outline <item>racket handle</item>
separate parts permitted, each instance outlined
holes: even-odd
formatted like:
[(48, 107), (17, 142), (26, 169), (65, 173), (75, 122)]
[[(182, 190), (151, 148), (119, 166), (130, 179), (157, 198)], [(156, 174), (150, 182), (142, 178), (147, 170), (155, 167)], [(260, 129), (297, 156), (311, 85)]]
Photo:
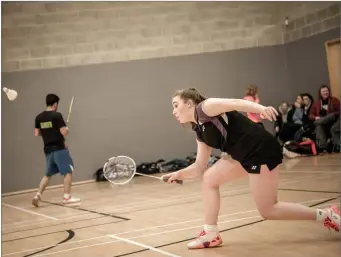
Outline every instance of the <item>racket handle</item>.
[[(183, 180), (172, 180), (174, 181), (178, 184), (182, 185), (183, 184)], [(168, 178), (163, 178), (163, 181), (166, 182), (168, 181)]]

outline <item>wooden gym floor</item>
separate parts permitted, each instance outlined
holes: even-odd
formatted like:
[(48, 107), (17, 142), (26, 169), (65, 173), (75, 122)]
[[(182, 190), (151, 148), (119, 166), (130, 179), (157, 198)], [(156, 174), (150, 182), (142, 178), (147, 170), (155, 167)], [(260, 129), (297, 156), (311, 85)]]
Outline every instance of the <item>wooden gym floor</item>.
[[(190, 181), (182, 186), (165, 184), (149, 178), (135, 177), (132, 185), (112, 188), (108, 182), (84, 184), (73, 188), (73, 193), (83, 199), (80, 208), (59, 206), (62, 189), (47, 190), (44, 195), (45, 201), (39, 209), (31, 206), (32, 193), (2, 197), (2, 256), (51, 256), (116, 257), (120, 256), (139, 257), (169, 256), (202, 257), (232, 256), (245, 257), (298, 256), (320, 257), (325, 255), (329, 257), (340, 256), (340, 235), (334, 231), (330, 233), (323, 225), (305, 221), (263, 221), (256, 210), (248, 186), (248, 180), (244, 179), (224, 185), (221, 189), (222, 202), (219, 221), (224, 243), (222, 247), (202, 250), (187, 250), (186, 244), (199, 233), (203, 226), (202, 205), (199, 182)], [(311, 206), (325, 207), (340, 201), (340, 154), (334, 154), (310, 158), (286, 159), (281, 169), (279, 200), (298, 202)]]

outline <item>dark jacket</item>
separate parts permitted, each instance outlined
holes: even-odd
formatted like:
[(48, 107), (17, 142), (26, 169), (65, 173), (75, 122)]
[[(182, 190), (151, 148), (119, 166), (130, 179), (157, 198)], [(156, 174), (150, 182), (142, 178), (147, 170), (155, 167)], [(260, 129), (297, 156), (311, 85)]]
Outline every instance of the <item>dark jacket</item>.
[[(332, 96), (331, 91), (329, 90), (328, 109), (327, 114), (335, 113), (338, 117), (340, 114), (340, 100), (337, 98)], [(316, 117), (320, 116), (321, 106), (322, 108), (321, 92), (320, 94), (321, 89), (321, 87), (318, 92), (318, 98), (312, 105), (309, 115), (310, 120), (314, 121)]]

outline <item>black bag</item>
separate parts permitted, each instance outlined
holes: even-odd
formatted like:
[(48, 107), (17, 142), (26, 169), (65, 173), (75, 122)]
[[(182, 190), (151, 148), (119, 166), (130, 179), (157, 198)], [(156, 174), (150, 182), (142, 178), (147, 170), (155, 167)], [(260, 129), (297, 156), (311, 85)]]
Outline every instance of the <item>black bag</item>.
[(164, 162), (164, 161), (165, 160), (161, 159), (155, 162), (144, 162), (138, 165), (136, 169), (138, 173), (147, 174), (151, 174), (160, 172), (159, 163)]
[(104, 177), (103, 172), (103, 168), (99, 168), (95, 173), (96, 174), (94, 174), (96, 178), (96, 182), (105, 181), (106, 181), (108, 180)]
[(314, 145), (312, 141), (309, 142), (312, 142), (311, 144), (303, 144), (303, 142), (300, 143), (295, 141), (289, 141), (284, 144), (284, 148), (288, 151), (292, 153), (294, 153), (302, 155), (316, 155), (316, 150), (313, 148), (315, 147)]

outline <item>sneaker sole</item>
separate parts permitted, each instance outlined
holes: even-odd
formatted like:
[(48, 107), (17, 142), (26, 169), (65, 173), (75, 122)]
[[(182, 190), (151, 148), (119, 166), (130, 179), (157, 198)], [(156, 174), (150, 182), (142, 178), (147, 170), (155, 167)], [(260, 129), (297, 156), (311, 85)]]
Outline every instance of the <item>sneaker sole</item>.
[(196, 247), (188, 247), (188, 249), (192, 249), (193, 250), (198, 249), (213, 248), (218, 246), (222, 244), (224, 242), (221, 240), (222, 239), (218, 240), (215, 242), (207, 242), (203, 243)]

